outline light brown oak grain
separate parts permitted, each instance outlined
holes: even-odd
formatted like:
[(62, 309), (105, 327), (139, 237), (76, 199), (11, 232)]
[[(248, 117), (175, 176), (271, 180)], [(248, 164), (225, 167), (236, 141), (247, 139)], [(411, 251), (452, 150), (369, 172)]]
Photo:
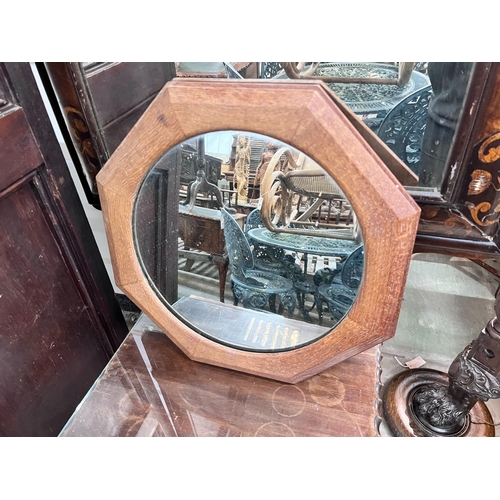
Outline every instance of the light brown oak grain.
[[(190, 359), (295, 384), (341, 361), (391, 338), (395, 332), (420, 212), (419, 208), (364, 137), (353, 124), (332, 96), (325, 84), (316, 82), (251, 81), (176, 79), (165, 86), (98, 175), (97, 179), (116, 283), (166, 334)], [(270, 353), (244, 351), (225, 346), (198, 334), (171, 312), (149, 285), (143, 273), (135, 250), (132, 221), (134, 202), (143, 178), (162, 155), (186, 139), (217, 130), (240, 130), (271, 136), (303, 152), (324, 168), (335, 180), (350, 202), (358, 218), (365, 248), (365, 266), (362, 284), (356, 301), (343, 321), (324, 337), (309, 345), (291, 351)]]

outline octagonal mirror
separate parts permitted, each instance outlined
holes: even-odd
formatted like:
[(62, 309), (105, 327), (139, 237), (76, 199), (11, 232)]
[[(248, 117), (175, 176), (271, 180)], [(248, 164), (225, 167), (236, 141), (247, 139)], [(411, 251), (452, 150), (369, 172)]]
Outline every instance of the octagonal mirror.
[[(200, 135), (178, 145), (164, 154), (146, 175), (138, 191), (133, 216), (134, 240), (138, 258), (144, 274), (161, 300), (201, 335), (234, 348), (266, 352), (296, 349), (323, 337), (344, 318), (354, 303), (361, 285), (364, 263), (364, 248), (357, 218), (347, 198), (331, 176), (307, 155), (271, 137), (244, 131), (219, 131)], [(169, 209), (171, 230), (165, 234), (167, 215)]]
[(117, 285), (192, 359), (288, 382), (297, 382), (394, 335), (420, 211), (392, 172), (405, 170), (367, 131), (354, 122), (350, 113), (323, 83), (200, 81), (175, 80), (168, 83), (99, 174), (98, 183)]

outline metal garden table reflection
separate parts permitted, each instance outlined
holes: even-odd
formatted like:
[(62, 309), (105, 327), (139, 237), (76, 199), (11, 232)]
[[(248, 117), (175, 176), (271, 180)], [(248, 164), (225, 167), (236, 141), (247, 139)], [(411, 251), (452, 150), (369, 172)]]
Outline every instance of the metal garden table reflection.
[[(309, 322), (313, 320), (309, 314), (316, 304), (316, 295), (318, 288), (315, 284), (307, 280), (308, 268), (308, 259), (310, 255), (315, 255), (325, 257), (334, 257), (339, 260), (335, 264), (344, 262), (360, 245), (359, 241), (348, 239), (340, 239), (315, 236), (313, 229), (309, 235), (280, 232), (273, 232), (265, 228), (256, 228), (248, 231), (249, 238), (261, 244), (280, 248), (301, 254), (304, 265), (304, 281), (294, 281), (295, 290), (297, 294), (298, 302), (304, 319)], [(313, 304), (307, 310), (305, 304), (305, 296), (310, 293), (313, 297)]]
[(339, 257), (341, 261), (346, 258), (358, 247), (360, 243), (354, 240), (329, 238), (315, 236), (314, 229), (310, 231), (311, 235), (277, 232), (273, 232), (265, 228), (256, 228), (251, 230), (247, 233), (253, 240), (266, 245), (280, 247), (294, 252), (303, 253), (306, 257), (309, 255), (317, 255), (332, 256)]

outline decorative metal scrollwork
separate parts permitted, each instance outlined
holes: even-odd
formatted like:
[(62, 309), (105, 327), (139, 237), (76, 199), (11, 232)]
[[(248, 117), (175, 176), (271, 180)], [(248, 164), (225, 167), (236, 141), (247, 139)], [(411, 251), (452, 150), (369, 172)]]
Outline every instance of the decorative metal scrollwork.
[[(384, 108), (388, 111), (399, 102), (415, 91), (429, 84), (427, 76), (415, 71), (409, 82), (403, 88), (396, 85), (366, 84), (354, 84), (332, 83), (327, 84), (337, 95), (357, 113), (368, 112)], [(375, 63), (364, 63), (346, 62), (344, 63), (321, 63), (315, 72), (315, 76), (333, 76), (353, 78), (369, 77), (374, 78), (398, 78), (398, 67), (394, 65)]]
[(232, 289), (235, 297), (242, 302), (243, 305), (252, 309), (264, 309), (265, 306), (268, 300), (268, 294), (255, 292), (245, 287), (239, 285), (233, 282), (232, 285)]
[(297, 300), (292, 281), (272, 272), (254, 269), (254, 261), (250, 245), (238, 224), (224, 208), (221, 212), (224, 226), (224, 232), (231, 269), (231, 282), (236, 306), (240, 299), (244, 306), (256, 309), (262, 309), (268, 300), (271, 311), (275, 313), (275, 305), (276, 297), (280, 298), (280, 315), (284, 307), (287, 307), (290, 317), (293, 313)]
[(414, 172), (418, 175), (422, 143), (425, 130), (428, 113), (428, 108), (432, 91), (431, 86), (426, 86), (404, 99), (392, 110), (387, 115), (379, 128), (378, 135), (389, 148)]
[(278, 74), (282, 69), (281, 64), (278, 62), (262, 62), (261, 65), (261, 78), (269, 79), (272, 78)]

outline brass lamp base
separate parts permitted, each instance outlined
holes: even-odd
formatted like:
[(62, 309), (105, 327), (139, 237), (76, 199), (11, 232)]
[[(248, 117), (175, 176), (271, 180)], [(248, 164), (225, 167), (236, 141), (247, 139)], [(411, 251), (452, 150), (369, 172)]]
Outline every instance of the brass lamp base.
[[(397, 437), (495, 437), (495, 430), (491, 415), (483, 401), (478, 401), (465, 416), (459, 416), (451, 423), (444, 425), (437, 425), (420, 416), (418, 410), (419, 401), (428, 394), (437, 393), (441, 394), (445, 393), (449, 385), (449, 378), (447, 374), (435, 370), (425, 369), (417, 369), (403, 372), (391, 379), (385, 390), (383, 400), (383, 408), (385, 420), (392, 434)], [(432, 396), (430, 396), (431, 401), (427, 405), (433, 405)], [(444, 404), (444, 412), (449, 411)]]

